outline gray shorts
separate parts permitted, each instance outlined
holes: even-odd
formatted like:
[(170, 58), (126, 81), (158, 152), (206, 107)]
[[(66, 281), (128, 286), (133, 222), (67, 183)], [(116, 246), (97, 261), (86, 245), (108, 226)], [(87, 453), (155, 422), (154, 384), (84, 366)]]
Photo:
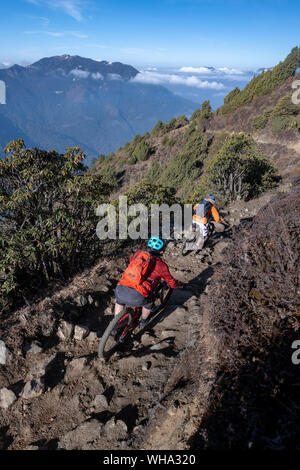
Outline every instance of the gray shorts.
[(115, 290), (115, 293), (117, 304), (132, 307), (144, 307), (150, 310), (153, 306), (153, 303), (151, 299), (151, 294), (146, 298), (140, 293), (134, 289), (124, 285), (118, 284)]

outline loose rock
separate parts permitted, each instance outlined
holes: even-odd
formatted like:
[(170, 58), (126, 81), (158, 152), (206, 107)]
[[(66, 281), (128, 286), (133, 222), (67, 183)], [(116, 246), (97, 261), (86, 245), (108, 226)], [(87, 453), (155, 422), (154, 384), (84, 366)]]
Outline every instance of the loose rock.
[(77, 340), (82, 340), (88, 336), (89, 332), (89, 331), (88, 327), (84, 326), (76, 325), (74, 331), (74, 339)]
[(26, 352), (27, 350), (27, 354), (31, 353), (34, 354), (41, 353), (43, 350), (39, 342), (34, 342), (24, 348)]
[(0, 388), (0, 408), (2, 408), (7, 409), (16, 399), (17, 398), (13, 391), (10, 390), (6, 388), (2, 388), (1, 390)]
[(154, 344), (155, 340), (148, 332), (146, 332), (142, 335), (141, 340), (141, 342), (144, 347), (148, 347)]
[(161, 332), (160, 336), (163, 340), (164, 339), (171, 337), (175, 337), (176, 335), (176, 331), (172, 330), (165, 330)]
[(98, 340), (98, 337), (96, 332), (90, 332), (87, 338), (89, 342), (93, 342)]
[(100, 438), (101, 436), (102, 425), (97, 420), (93, 419), (93, 420), (85, 422), (63, 436), (58, 445), (58, 449), (73, 450), (88, 450), (93, 448), (93, 442)]
[(23, 398), (28, 399), (34, 398), (40, 396), (45, 390), (44, 378), (38, 378), (38, 379), (34, 379), (29, 382), (26, 383), (21, 395)]
[(26, 380), (29, 381), (40, 378), (42, 376), (46, 373), (48, 368), (52, 362), (56, 357), (56, 353), (54, 353), (54, 354), (39, 362), (30, 370), (26, 377)]
[(71, 380), (81, 375), (84, 368), (86, 364), (86, 360), (83, 356), (83, 358), (78, 358), (71, 361), (68, 366), (66, 371), (65, 378), (67, 380)]
[(108, 439), (113, 439), (122, 440), (126, 438), (127, 436), (128, 430), (127, 426), (125, 422), (120, 420), (115, 421), (114, 417), (106, 423), (104, 427), (104, 430), (106, 434)]
[(164, 341), (159, 343), (158, 343), (151, 346), (150, 349), (154, 351), (155, 351), (168, 348), (170, 346), (168, 342)]
[(4, 365), (6, 364), (7, 354), (7, 349), (4, 342), (1, 339), (0, 341), (0, 364)]
[(69, 322), (62, 320), (64, 321), (61, 321), (57, 332), (57, 336), (62, 340), (68, 340), (72, 338), (74, 331), (74, 327), (73, 323)]
[(99, 411), (108, 407), (108, 402), (106, 397), (102, 394), (96, 396), (92, 404), (92, 405), (97, 413)]

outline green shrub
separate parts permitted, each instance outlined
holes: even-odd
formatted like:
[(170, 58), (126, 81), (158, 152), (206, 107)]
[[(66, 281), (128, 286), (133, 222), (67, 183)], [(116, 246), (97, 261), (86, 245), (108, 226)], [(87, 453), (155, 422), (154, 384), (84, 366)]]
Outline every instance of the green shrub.
[(255, 117), (252, 122), (252, 126), (256, 129), (263, 129), (269, 121), (271, 129), (274, 133), (278, 133), (289, 130), (294, 117), (299, 113), (299, 108), (292, 103), (291, 96), (289, 95), (279, 99), (275, 107), (265, 110), (263, 114)]
[(153, 150), (144, 140), (141, 140), (136, 146), (132, 154), (132, 159), (136, 161), (146, 161), (150, 156)]
[(0, 235), (0, 272), (5, 274), (0, 279), (0, 309), (8, 309), (22, 303), (25, 297), (54, 278), (64, 278), (96, 260), (101, 252), (102, 243), (95, 235), (95, 228), (98, 221), (94, 210), (101, 202), (107, 202), (112, 187), (101, 174), (88, 174), (82, 162), (85, 156), (80, 148), (69, 148), (63, 156), (52, 150), (47, 152), (39, 149), (26, 149), (21, 139), (10, 143), (5, 150), (6, 158), (0, 160), (0, 208), (2, 229)]
[(270, 121), (270, 126), (273, 133), (278, 134), (276, 133), (281, 133), (289, 129), (291, 121), (290, 117), (286, 116), (274, 116)]
[(184, 126), (188, 124), (189, 122), (185, 115), (182, 115), (177, 118), (173, 118), (168, 122), (170, 123), (165, 124), (163, 130), (163, 134), (167, 133), (171, 131), (179, 128)]
[(294, 130), (298, 130), (296, 131), (300, 132), (300, 123), (296, 120), (292, 120), (289, 125), (289, 129)]
[(151, 184), (156, 184), (160, 177), (162, 172), (162, 168), (158, 160), (156, 159), (153, 160), (153, 161), (146, 177), (147, 182)]
[(272, 112), (272, 116), (295, 116), (299, 114), (299, 106), (298, 106), (293, 103), (290, 95), (289, 95), (279, 99), (276, 105), (273, 109)]
[(168, 135), (164, 135), (162, 139), (161, 140), (161, 145), (163, 146), (167, 145), (167, 144), (169, 140), (169, 139)]
[(255, 130), (256, 128), (256, 130), (265, 128), (269, 120), (270, 114), (270, 112), (266, 111), (261, 115), (259, 115), (255, 117), (252, 121), (252, 125)]
[(175, 195), (175, 189), (157, 184), (153, 184), (149, 183), (146, 179), (144, 179), (136, 184), (130, 187), (124, 194), (128, 199), (128, 205), (139, 203), (145, 204), (149, 210), (152, 204), (167, 204), (172, 205), (178, 201)]
[(190, 121), (194, 121), (200, 119), (201, 119), (201, 108), (198, 108), (192, 115), (190, 119)]
[(274, 133), (280, 133), (291, 129), (291, 124), (294, 120), (294, 118), (299, 112), (299, 107), (292, 103), (291, 96), (286, 96), (280, 99), (279, 99), (276, 105), (273, 109), (271, 115), (270, 125), (271, 129)]
[(189, 126), (185, 132), (184, 135), (184, 139), (187, 140), (192, 136), (196, 129), (196, 123), (194, 120)]
[(177, 142), (175, 138), (170, 137), (168, 141), (167, 140), (167, 145), (170, 147), (174, 146), (176, 143)]
[(201, 111), (201, 115), (202, 119), (211, 119), (213, 116), (212, 108), (211, 107), (210, 102), (209, 100), (202, 102)]
[(159, 120), (152, 130), (151, 133), (152, 136), (156, 136), (160, 134), (164, 129), (165, 128), (165, 124), (160, 120)]
[(207, 141), (201, 132), (197, 132), (187, 143), (182, 152), (179, 152), (169, 163), (162, 172), (159, 182), (166, 186), (172, 186), (178, 189), (184, 185), (187, 180), (192, 180), (196, 178), (200, 175), (204, 160), (207, 155), (207, 147), (208, 149)]
[(210, 102), (211, 101), (207, 100), (202, 103), (201, 108), (198, 108), (192, 115), (190, 121), (191, 119), (191, 122), (195, 121), (202, 122), (203, 119), (211, 119), (213, 116), (212, 108), (211, 107)]
[(226, 139), (223, 146), (211, 160), (209, 160), (205, 168), (206, 178), (206, 184), (223, 196), (229, 201), (239, 198), (247, 200), (256, 196), (260, 193), (271, 188), (277, 184), (279, 178), (277, 170), (270, 160), (260, 153), (253, 139), (247, 134), (239, 133), (241, 134), (231, 136)]

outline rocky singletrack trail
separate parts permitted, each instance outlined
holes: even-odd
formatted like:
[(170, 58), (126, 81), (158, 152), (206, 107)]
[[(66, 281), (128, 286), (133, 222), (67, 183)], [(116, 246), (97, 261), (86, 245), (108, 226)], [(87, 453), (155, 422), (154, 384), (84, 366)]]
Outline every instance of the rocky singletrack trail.
[[(222, 251), (230, 243), (231, 227), (223, 233), (216, 233), (199, 255), (180, 256), (180, 247), (170, 242), (163, 257), (173, 276), (186, 284), (186, 289), (175, 289), (167, 306), (156, 321), (151, 322), (139, 340), (133, 338), (133, 343), (126, 349), (126, 344), (105, 363), (97, 358), (98, 341), (113, 316), (114, 288), (127, 264), (130, 251), (123, 258), (101, 259), (97, 265), (77, 276), (67, 285), (55, 290), (42, 300), (15, 312), (1, 323), (0, 337), (4, 344), (6, 359), (0, 366), (0, 449), (187, 449), (189, 438), (195, 430), (214, 378), (214, 339), (202, 314), (201, 305), (205, 300), (215, 265), (222, 262)], [(253, 216), (272, 197), (270, 193), (250, 203), (237, 202), (230, 207), (227, 219), (232, 227)], [(192, 393), (194, 360), (203, 361), (203, 385), (195, 401)], [(198, 354), (193, 355), (196, 343)]]

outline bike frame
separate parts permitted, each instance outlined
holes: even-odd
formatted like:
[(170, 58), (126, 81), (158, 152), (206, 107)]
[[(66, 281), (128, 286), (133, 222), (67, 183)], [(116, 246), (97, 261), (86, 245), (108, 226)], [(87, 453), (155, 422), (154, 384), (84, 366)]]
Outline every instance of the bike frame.
[[(122, 342), (124, 340), (127, 333), (132, 326), (141, 315), (142, 311), (142, 307), (138, 306), (140, 307), (134, 307), (134, 312), (133, 316), (130, 312), (126, 312), (125, 315), (121, 318), (116, 326), (117, 329), (120, 329), (124, 327), (124, 320), (128, 318), (129, 316), (129, 321), (127, 325), (121, 335), (118, 341), (118, 342)], [(154, 296), (158, 294), (162, 287), (166, 285), (165, 281), (164, 281), (159, 284), (154, 292), (153, 291)], [(158, 307), (154, 308), (154, 312), (157, 308)], [(150, 314), (151, 315), (152, 311)]]
[(128, 318), (129, 316), (129, 322), (127, 325), (127, 326), (122, 333), (118, 341), (121, 342), (123, 341), (128, 331), (135, 322), (140, 316), (142, 311), (142, 307), (135, 307), (134, 310), (134, 314), (132, 315), (128, 312), (121, 318), (116, 326), (118, 329), (123, 327), (124, 325), (124, 320)]

